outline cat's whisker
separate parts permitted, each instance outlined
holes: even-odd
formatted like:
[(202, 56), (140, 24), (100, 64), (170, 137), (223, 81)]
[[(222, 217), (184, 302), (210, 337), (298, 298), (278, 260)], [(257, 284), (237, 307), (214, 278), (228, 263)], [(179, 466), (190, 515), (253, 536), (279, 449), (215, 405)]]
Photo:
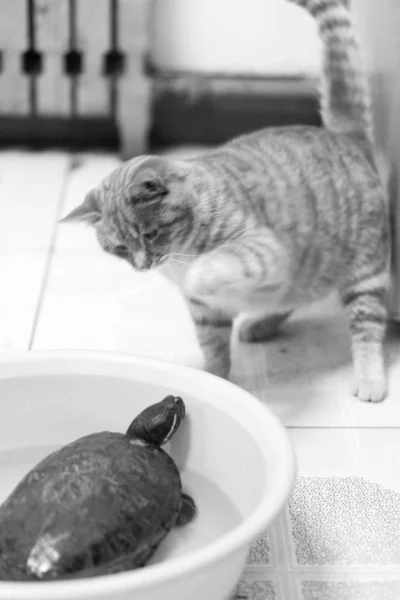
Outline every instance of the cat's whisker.
[(169, 257), (169, 260), (178, 264), (182, 264), (183, 265), (188, 266), (191, 264), (188, 262), (186, 262), (175, 259), (171, 257)]
[(188, 257), (197, 257), (201, 255), (197, 254), (193, 254), (183, 253), (172, 252), (174, 253), (169, 253), (165, 256), (171, 257), (175, 256)]

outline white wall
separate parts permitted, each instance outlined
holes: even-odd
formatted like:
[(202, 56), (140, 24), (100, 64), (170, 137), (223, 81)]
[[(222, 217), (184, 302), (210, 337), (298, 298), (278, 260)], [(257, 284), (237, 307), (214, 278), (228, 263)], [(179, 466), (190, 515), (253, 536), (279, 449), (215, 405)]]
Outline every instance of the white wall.
[(152, 57), (157, 66), (177, 70), (192, 70), (210, 72), (287, 75), (314, 74), (318, 72), (320, 61), (320, 44), (313, 19), (303, 10), (284, 0), (153, 0), (152, 15)]

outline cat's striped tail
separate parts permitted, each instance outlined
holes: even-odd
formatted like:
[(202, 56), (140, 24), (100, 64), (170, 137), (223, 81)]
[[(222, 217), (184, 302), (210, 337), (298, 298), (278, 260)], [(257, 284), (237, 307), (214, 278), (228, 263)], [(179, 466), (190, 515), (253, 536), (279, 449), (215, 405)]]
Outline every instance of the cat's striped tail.
[(321, 101), (321, 112), (324, 125), (328, 130), (338, 133), (363, 133), (372, 143), (373, 139), (373, 131), (369, 87), (362, 63), (359, 47), (350, 14), (343, 4), (344, 0), (288, 0), (304, 8), (315, 18), (323, 44), (323, 60), (322, 64), (323, 72), (320, 85)]

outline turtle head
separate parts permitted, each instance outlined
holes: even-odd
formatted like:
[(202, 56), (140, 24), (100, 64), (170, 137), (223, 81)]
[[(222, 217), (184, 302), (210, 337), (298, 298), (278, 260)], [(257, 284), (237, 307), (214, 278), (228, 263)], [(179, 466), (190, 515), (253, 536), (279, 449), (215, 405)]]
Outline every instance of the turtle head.
[(139, 439), (147, 443), (160, 446), (168, 442), (169, 440), (179, 427), (185, 416), (185, 406), (183, 400), (179, 397), (169, 395), (160, 402), (148, 407), (135, 418), (130, 425), (126, 433), (131, 439)]

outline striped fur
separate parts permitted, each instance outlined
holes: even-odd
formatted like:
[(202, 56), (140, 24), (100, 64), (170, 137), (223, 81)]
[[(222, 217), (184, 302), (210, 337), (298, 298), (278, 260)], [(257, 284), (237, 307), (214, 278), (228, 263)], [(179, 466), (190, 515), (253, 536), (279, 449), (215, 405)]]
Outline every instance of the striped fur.
[(321, 80), (321, 111), (324, 124), (329, 130), (338, 133), (361, 132), (372, 142), (373, 138), (371, 111), (370, 107), (371, 103), (367, 80), (362, 65), (359, 45), (351, 22), (349, 13), (342, 0), (288, 0), (304, 8), (317, 20), (320, 35), (323, 42), (323, 76)]
[(260, 341), (273, 335), (293, 310), (338, 289), (349, 316), (355, 373), (354, 393), (363, 400), (380, 401), (386, 392), (382, 350), (387, 316), (386, 297), (389, 284), (389, 229), (386, 197), (375, 162), (367, 87), (361, 70), (353, 31), (348, 14), (338, 0), (290, 0), (308, 9), (317, 20), (324, 45), (324, 63), (321, 100), (324, 128), (305, 127), (271, 128), (239, 137), (216, 149), (186, 161), (146, 156), (133, 159), (120, 166), (103, 181), (67, 219), (85, 221), (95, 227), (100, 245), (106, 250), (129, 261), (135, 269), (159, 268), (179, 285), (186, 298), (204, 352), (206, 369), (223, 377), (229, 374), (232, 325), (238, 314), (244, 314), (239, 335), (244, 342)]

